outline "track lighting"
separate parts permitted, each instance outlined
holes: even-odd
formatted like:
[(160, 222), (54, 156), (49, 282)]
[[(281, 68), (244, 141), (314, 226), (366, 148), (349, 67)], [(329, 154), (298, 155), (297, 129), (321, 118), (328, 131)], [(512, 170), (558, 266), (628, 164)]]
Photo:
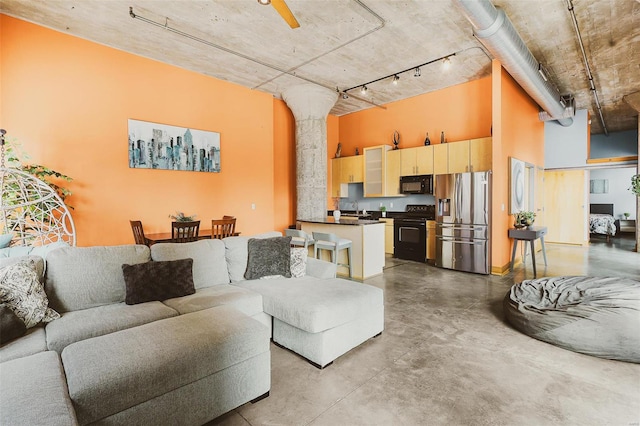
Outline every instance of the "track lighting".
[(342, 99), (346, 99), (345, 100), (349, 98), (348, 94), (345, 92), (343, 92), (342, 95)]
[(449, 69), (451, 65), (451, 59), (450, 61), (449, 57), (447, 57), (443, 59), (443, 65), (442, 63), (443, 68), (445, 71)]
[(259, 4), (264, 5), (269, 5), (271, 2), (271, 0), (257, 0)]
[(405, 69), (401, 71), (375, 79), (366, 83), (357, 85), (343, 90), (343, 99), (348, 99), (346, 93), (351, 90), (359, 88), (362, 95), (366, 94), (368, 90), (367, 85), (391, 78), (392, 78), (391, 82), (394, 86), (398, 84), (400, 77), (399, 75), (403, 73), (414, 72), (414, 77), (421, 77), (421, 67), (441, 61), (445, 70), (450, 66), (451, 62), (450, 58), (461, 52), (455, 52), (429, 61), (413, 67)]

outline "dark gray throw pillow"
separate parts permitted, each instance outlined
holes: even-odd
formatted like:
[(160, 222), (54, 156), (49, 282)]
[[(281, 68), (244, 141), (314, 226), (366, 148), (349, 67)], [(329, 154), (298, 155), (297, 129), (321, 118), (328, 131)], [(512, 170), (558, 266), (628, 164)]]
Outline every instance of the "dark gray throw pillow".
[(248, 257), (247, 268), (245, 274), (245, 279), (258, 279), (267, 276), (280, 275), (289, 278), (291, 277), (290, 264), (290, 247), (291, 237), (274, 237), (272, 238), (251, 238), (248, 242)]
[(23, 335), (26, 334), (27, 329), (25, 324), (14, 312), (11, 308), (4, 304), (0, 304), (0, 344), (3, 344)]
[(152, 301), (159, 301), (194, 294), (195, 290), (192, 271), (193, 259), (189, 258), (169, 261), (154, 261), (138, 264), (123, 264), (122, 268), (126, 287), (125, 303), (130, 305)]

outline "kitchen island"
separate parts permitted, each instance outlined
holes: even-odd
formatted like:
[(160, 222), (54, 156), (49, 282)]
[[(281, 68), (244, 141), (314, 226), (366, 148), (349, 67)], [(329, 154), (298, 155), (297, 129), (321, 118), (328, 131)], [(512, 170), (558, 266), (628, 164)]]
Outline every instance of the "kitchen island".
[[(324, 220), (306, 220), (297, 222), (297, 227), (310, 235), (314, 232), (332, 233), (338, 236), (352, 241), (353, 278), (361, 280), (377, 275), (382, 274), (385, 261), (384, 247), (385, 243), (385, 223), (381, 221), (344, 217), (337, 221), (331, 216)], [(348, 264), (347, 250), (341, 250), (338, 254), (338, 264)], [(338, 266), (338, 274), (342, 276), (348, 276), (349, 268), (344, 266)], [(323, 260), (331, 261), (329, 251), (322, 250), (320, 255)], [(309, 255), (313, 257), (313, 249), (310, 245)]]

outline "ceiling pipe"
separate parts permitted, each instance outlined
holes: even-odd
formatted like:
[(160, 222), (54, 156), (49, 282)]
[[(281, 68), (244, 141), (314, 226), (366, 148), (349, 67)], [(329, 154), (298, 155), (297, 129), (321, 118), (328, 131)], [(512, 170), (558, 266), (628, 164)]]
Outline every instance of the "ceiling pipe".
[(475, 36), (504, 67), (519, 84), (538, 104), (545, 111), (538, 114), (541, 120), (557, 120), (562, 126), (570, 126), (573, 122), (575, 111), (573, 102), (566, 102), (567, 97), (563, 98), (544, 72), (541, 64), (537, 61), (515, 29), (503, 10), (497, 8), (488, 0), (451, 0), (460, 9), (473, 26)]

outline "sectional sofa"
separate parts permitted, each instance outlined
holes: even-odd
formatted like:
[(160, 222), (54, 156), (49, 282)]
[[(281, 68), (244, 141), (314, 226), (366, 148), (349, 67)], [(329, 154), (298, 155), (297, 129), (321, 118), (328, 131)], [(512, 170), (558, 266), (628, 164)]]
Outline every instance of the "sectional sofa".
[[(342, 354), (382, 332), (384, 325), (383, 291), (372, 286), (336, 278), (334, 264), (309, 258), (303, 268), (290, 278), (291, 258), (283, 259), (283, 248), (289, 249), (288, 238), (274, 232), (252, 237), (232, 237), (221, 240), (203, 240), (194, 243), (92, 247), (62, 247), (48, 253), (45, 261), (36, 255), (31, 257), (42, 277), (50, 306), (61, 315), (59, 319), (29, 329), (27, 334), (0, 346), (0, 424), (155, 424), (202, 424), (245, 403), (267, 397), (270, 389), (270, 340), (297, 353), (319, 368), (325, 367)], [(165, 291), (173, 292), (185, 282), (185, 276), (191, 287), (179, 296), (153, 300)], [(0, 259), (0, 267), (30, 258)], [(274, 266), (288, 273), (265, 275)], [(163, 282), (159, 289), (152, 288), (156, 282)]]

